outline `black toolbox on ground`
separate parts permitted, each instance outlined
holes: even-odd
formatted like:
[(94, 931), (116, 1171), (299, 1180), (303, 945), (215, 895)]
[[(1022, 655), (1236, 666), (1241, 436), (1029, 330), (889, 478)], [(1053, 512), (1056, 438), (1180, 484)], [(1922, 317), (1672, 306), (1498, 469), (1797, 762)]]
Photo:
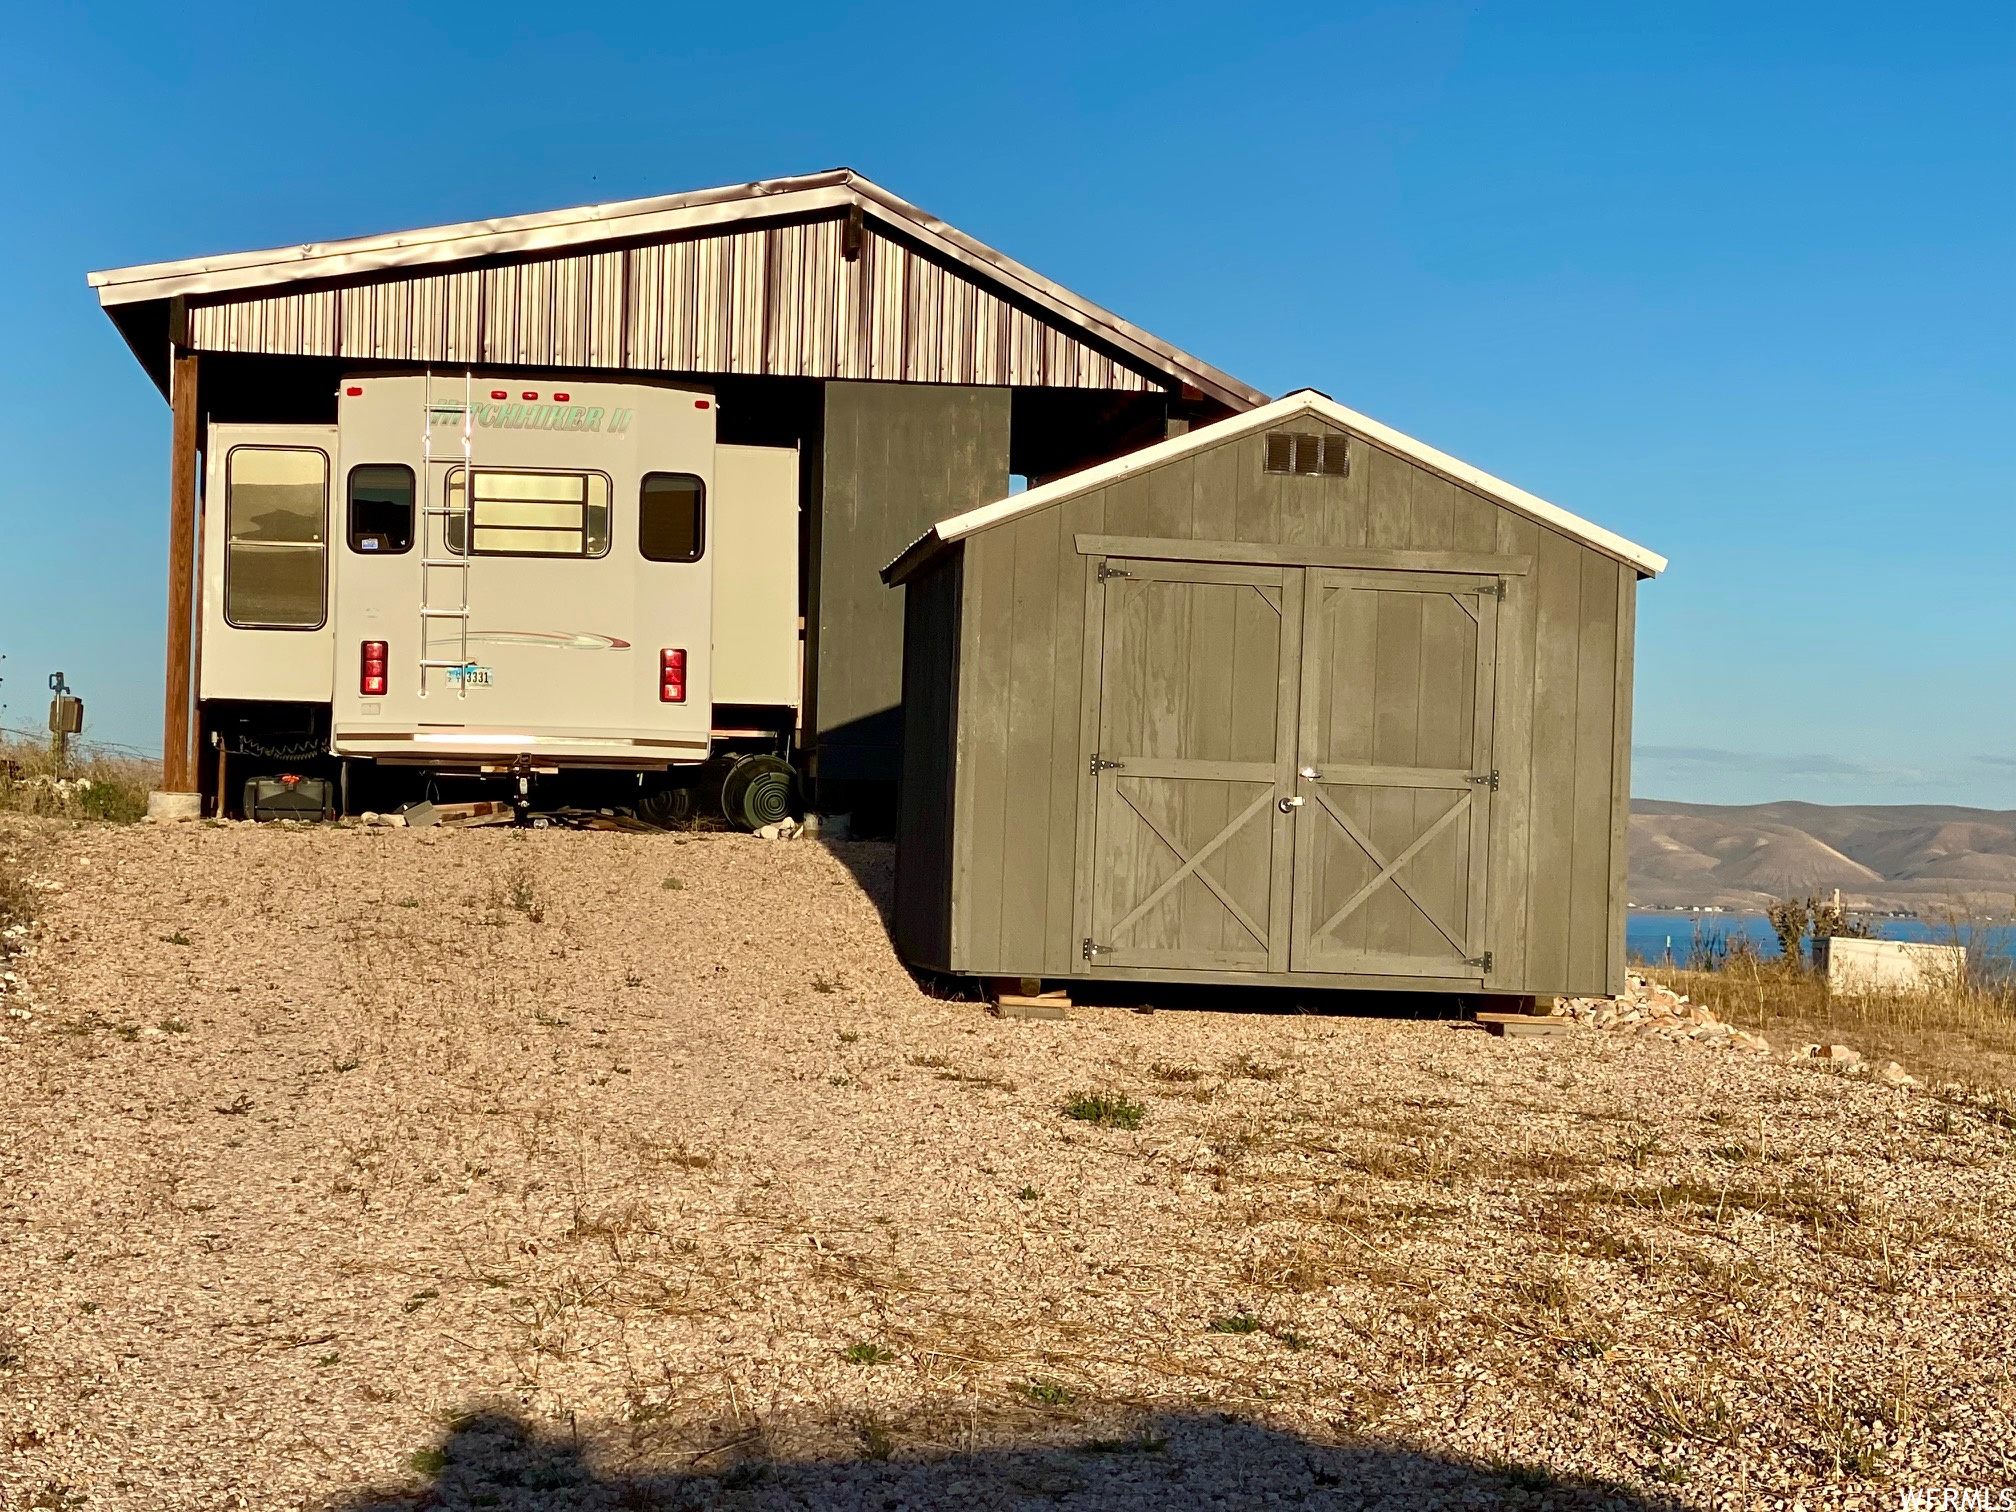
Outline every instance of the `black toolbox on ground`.
[(290, 820), (320, 822), (335, 819), (334, 786), (328, 779), (299, 777), (291, 774), (274, 777), (255, 777), (247, 780), (244, 789), (244, 813), (247, 818), (256, 821)]

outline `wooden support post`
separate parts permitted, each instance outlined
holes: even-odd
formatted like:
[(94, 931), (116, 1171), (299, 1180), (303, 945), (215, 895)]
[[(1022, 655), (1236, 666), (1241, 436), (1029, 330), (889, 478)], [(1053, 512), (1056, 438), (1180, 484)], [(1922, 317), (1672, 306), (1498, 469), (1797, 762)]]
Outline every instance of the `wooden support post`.
[(990, 981), (988, 987), (996, 1016), (1005, 1019), (1028, 1019), (1069, 1020), (1072, 1005), (1068, 994), (1059, 988), (1044, 992), (1040, 980), (1032, 978), (998, 978)]
[(177, 347), (173, 352), (171, 386), (172, 422), (164, 722), (163, 733), (163, 791), (179, 794), (196, 793), (193, 652), (196, 581), (199, 411), (198, 404), (198, 359), (196, 354)]

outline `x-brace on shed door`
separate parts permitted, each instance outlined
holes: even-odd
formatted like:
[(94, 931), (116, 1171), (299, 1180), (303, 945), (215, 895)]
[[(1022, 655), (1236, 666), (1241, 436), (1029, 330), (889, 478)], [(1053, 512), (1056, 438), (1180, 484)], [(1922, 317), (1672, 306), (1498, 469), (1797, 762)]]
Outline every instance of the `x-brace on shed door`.
[(1450, 574), (1310, 569), (1304, 605), (1294, 855), (1292, 959), (1296, 971), (1479, 978), (1490, 968), (1483, 939), (1489, 806), (1497, 779), (1491, 761), (1498, 578)]
[(1496, 626), (1500, 578), (1470, 574), (1113, 558), (1095, 562), (1090, 586), (1087, 697), (1089, 851), (1080, 850), (1081, 971), (1114, 968), (1317, 973), (1481, 979), (1490, 968), (1484, 941)]
[(1090, 934), (1083, 942), (1081, 967), (1154, 967), (1190, 970), (1286, 970), (1288, 957), (1288, 843), (1292, 809), (1283, 805), (1294, 775), (1296, 649), (1302, 629), (1302, 572), (1296, 568), (1114, 559), (1097, 563), (1091, 605), (1099, 665), (1088, 689), (1094, 745), (1086, 776), (1095, 809), (1088, 877)]

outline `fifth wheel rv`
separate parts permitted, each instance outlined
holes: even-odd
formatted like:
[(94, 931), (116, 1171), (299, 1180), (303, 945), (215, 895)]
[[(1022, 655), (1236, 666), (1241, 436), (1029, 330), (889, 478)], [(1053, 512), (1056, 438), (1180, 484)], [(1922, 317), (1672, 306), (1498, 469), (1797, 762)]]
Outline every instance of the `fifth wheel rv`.
[(228, 780), (315, 762), (346, 812), (405, 787), (467, 780), (470, 798), (501, 781), (523, 809), (537, 781), (634, 807), (641, 817), (667, 823), (712, 802), (731, 820), (752, 826), (785, 817), (793, 800), (792, 741), (800, 699), (796, 450), (717, 445), (712, 394), (672, 384), (505, 380), (461, 374), (349, 376), (340, 386), (335, 426), (214, 424), (208, 442), (199, 692), (217, 750), (219, 809), (236, 806)]

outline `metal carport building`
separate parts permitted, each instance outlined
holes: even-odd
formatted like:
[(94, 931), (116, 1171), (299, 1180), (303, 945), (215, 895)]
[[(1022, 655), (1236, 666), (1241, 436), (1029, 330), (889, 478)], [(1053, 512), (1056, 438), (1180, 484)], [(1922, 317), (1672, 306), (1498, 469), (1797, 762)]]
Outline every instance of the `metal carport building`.
[(682, 194), (337, 241), (123, 268), (89, 275), (103, 307), (173, 409), (164, 745), (167, 789), (199, 791), (208, 747), (192, 663), (204, 438), (210, 422), (330, 423), (342, 373), (421, 370), (669, 376), (708, 383), (721, 398), (721, 440), (800, 448), (805, 682), (798, 751), (808, 775), (821, 785), (891, 792), (900, 752), (900, 606), (880, 588), (876, 569), (932, 522), (1006, 494), (1011, 473), (1041, 481), (1257, 405), (1266, 396), (993, 250), (847, 169)]

